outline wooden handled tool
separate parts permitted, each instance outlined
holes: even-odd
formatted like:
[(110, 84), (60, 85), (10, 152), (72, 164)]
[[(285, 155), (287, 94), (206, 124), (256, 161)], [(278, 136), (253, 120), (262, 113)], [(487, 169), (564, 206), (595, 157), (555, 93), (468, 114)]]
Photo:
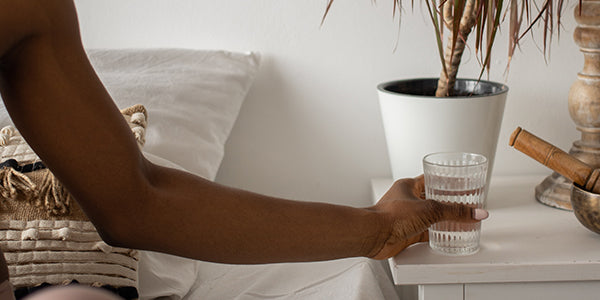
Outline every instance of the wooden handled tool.
[(509, 145), (520, 151), (546, 166), (565, 177), (571, 180), (576, 184), (588, 191), (595, 193), (600, 194), (600, 169), (595, 169), (578, 159), (523, 129), (521, 127), (517, 127), (510, 137)]

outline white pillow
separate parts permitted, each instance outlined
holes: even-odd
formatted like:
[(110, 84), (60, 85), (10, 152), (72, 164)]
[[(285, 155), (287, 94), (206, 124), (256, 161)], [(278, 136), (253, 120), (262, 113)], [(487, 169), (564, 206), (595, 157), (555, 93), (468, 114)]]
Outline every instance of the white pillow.
[[(109, 92), (119, 107), (126, 107), (128, 102), (144, 104), (148, 112), (148, 121), (144, 151), (147, 158), (154, 163), (173, 168), (184, 169), (210, 180), (214, 180), (224, 153), (224, 146), (248, 91), (258, 70), (260, 58), (257, 53), (236, 53), (224, 51), (173, 49), (128, 49), (124, 50), (88, 50), (90, 61)], [(152, 299), (164, 297), (170, 299), (181, 299), (188, 293), (196, 281), (198, 268), (201, 262), (159, 253), (140, 251), (139, 272), (139, 287), (140, 299)]]
[(149, 119), (144, 150), (182, 166), (189, 171), (210, 180), (214, 180), (224, 153), (224, 145), (238, 115), (242, 103), (258, 70), (260, 58), (257, 53), (238, 53), (223, 51), (177, 49), (136, 49), (106, 50), (92, 49), (87, 51), (91, 62), (105, 86), (119, 107), (124, 107), (139, 103), (147, 107)]

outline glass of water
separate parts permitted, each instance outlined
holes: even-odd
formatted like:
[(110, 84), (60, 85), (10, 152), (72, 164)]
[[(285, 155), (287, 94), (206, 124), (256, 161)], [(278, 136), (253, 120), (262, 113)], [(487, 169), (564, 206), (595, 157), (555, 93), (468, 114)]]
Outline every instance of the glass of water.
[[(423, 159), (426, 198), (445, 203), (461, 203), (477, 208), (482, 208), (485, 200), (485, 187), (488, 162), (486, 157), (479, 154), (459, 152), (442, 152), (426, 155)], [(429, 227), (429, 243), (431, 248), (437, 252), (449, 255), (467, 255), (475, 253), (479, 250), (479, 245), (481, 222), (471, 223), (448, 221), (441, 221)]]

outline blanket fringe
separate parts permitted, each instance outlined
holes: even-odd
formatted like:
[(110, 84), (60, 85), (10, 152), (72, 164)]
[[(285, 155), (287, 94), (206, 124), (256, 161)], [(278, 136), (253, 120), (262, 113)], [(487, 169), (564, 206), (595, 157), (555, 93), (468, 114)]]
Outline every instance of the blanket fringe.
[(0, 194), (4, 200), (17, 200), (18, 197), (24, 200), (29, 201), (37, 195), (36, 188), (36, 184), (27, 176), (20, 172), (19, 172), (12, 168), (8, 167), (3, 167), (5, 168), (0, 169), (0, 182), (2, 183), (0, 186)]
[(72, 200), (72, 196), (48, 169), (38, 170), (35, 176), (41, 179), (37, 184), (28, 176), (9, 167), (5, 167), (0, 170), (0, 195), (3, 201), (27, 201), (28, 203), (45, 210), (51, 215), (66, 215), (70, 212), (69, 208)]
[(40, 170), (45, 173), (39, 187), (39, 194), (36, 198), (35, 205), (39, 207), (44, 207), (47, 211), (53, 215), (64, 215), (69, 213), (69, 207), (72, 200), (69, 192), (48, 169)]

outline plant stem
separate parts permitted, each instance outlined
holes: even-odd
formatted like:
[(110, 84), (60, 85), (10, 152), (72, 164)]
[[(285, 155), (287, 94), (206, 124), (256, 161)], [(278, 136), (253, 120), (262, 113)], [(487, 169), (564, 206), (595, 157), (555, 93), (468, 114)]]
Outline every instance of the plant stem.
[[(476, 22), (477, 11), (476, 6), (477, 0), (466, 0), (466, 3), (463, 15), (460, 21), (459, 30), (459, 34), (455, 41), (452, 35), (449, 36), (444, 57), (444, 62), (447, 72), (441, 72), (436, 93), (436, 97), (443, 97), (452, 96), (454, 93), (454, 87), (458, 70), (466, 44), (467, 37), (471, 32)], [(448, 0), (443, 10), (442, 11), (446, 26), (452, 31), (452, 22), (453, 18), (452, 14), (454, 13), (450, 7), (451, 3)]]

